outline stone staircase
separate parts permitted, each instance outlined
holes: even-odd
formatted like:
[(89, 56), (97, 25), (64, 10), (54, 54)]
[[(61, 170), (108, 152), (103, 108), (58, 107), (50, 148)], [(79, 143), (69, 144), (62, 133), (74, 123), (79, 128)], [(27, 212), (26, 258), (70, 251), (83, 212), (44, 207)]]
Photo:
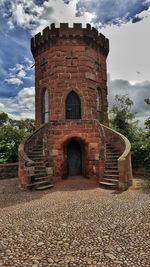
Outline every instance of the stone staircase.
[(46, 172), (45, 159), (45, 158), (43, 155), (43, 148), (42, 143), (39, 143), (33, 147), (32, 152), (28, 153), (28, 157), (33, 161), (35, 162), (34, 167), (34, 175), (31, 175), (31, 181), (27, 186), (27, 188), (38, 190), (42, 190), (49, 189), (55, 186), (49, 181), (49, 178)]
[(120, 155), (114, 148), (111, 144), (106, 144), (106, 156), (105, 169), (103, 178), (100, 180), (99, 185), (103, 187), (113, 189), (117, 189), (118, 187), (118, 182), (119, 178), (118, 171), (118, 159), (120, 156)]
[[(55, 137), (56, 141), (58, 138), (62, 143), (66, 134), (68, 139), (68, 132), (61, 131), (61, 135), (60, 133), (60, 129), (70, 129), (70, 126), (77, 130), (77, 134), (81, 134), (77, 127), (79, 122), (73, 121), (62, 120), (58, 121), (52, 121), (48, 123), (41, 126), (41, 127), (34, 131), (32, 135), (24, 142), (19, 145), (19, 158), (18, 181), (19, 186), (23, 188), (33, 188), (37, 190), (42, 190), (54, 187), (52, 181), (51, 183), (50, 177), (54, 176), (55, 180), (55, 168), (53, 156), (52, 157), (53, 153), (50, 153), (48, 140)], [(114, 189), (127, 190), (130, 185), (132, 185), (132, 176), (131, 153), (131, 147), (130, 143), (126, 137), (112, 129), (100, 123), (96, 120), (82, 120), (79, 124), (91, 125), (90, 132), (91, 135), (91, 130), (94, 126), (97, 133), (98, 133), (101, 140), (103, 145), (101, 148), (102, 150), (96, 152), (100, 154), (100, 161), (98, 162), (97, 171), (98, 175), (96, 176), (103, 177), (99, 181), (99, 185), (108, 188)], [(55, 129), (59, 131), (49, 131), (49, 129)], [(104, 175), (103, 172), (103, 168), (101, 168), (104, 163)], [(64, 171), (62, 168), (62, 175)], [(82, 132), (82, 126), (80, 131)], [(87, 135), (84, 137), (87, 138)], [(105, 150), (104, 145), (106, 148)]]

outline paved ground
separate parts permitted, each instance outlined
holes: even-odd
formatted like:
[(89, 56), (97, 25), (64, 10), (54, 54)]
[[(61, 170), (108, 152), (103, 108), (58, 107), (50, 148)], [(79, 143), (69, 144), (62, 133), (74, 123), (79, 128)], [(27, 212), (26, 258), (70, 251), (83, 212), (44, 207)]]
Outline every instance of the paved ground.
[(15, 186), (16, 180), (0, 181), (0, 204), (1, 208), (0, 213), (0, 266), (35, 267), (95, 267), (99, 266), (104, 267), (149, 267), (150, 247), (150, 199), (149, 195), (150, 189), (144, 181), (144, 187), (140, 188), (138, 181), (135, 182), (136, 189), (132, 188), (125, 192), (117, 192), (110, 190), (100, 189), (95, 181), (85, 179), (77, 178), (64, 181), (60, 183), (52, 190), (44, 192), (37, 192), (19, 191)]

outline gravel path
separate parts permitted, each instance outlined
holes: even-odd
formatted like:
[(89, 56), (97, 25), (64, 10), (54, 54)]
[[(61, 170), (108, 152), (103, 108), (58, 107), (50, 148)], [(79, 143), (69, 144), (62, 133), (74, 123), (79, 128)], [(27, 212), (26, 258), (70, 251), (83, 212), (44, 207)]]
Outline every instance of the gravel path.
[(99, 188), (96, 181), (82, 178), (69, 179), (57, 184), (54, 189), (43, 192), (39, 192), (19, 191), (16, 186), (16, 180), (0, 181), (0, 266), (23, 267), (96, 267), (150, 267), (149, 261), (150, 253), (150, 200), (148, 188), (142, 188), (137, 190), (131, 189), (122, 193), (111, 190), (105, 190)]

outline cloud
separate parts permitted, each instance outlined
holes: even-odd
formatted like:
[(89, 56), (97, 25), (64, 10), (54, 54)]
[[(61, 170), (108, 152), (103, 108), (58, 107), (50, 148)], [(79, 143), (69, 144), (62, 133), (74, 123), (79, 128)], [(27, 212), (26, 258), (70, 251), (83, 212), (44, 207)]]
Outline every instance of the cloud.
[(3, 109), (5, 108), (3, 107), (5, 107), (3, 103), (0, 103), (0, 110)]
[(19, 119), (30, 118), (34, 119), (35, 105), (35, 89), (34, 87), (30, 87), (28, 88), (24, 88), (21, 90), (19, 92), (16, 97), (6, 98), (0, 98), (0, 112), (5, 112), (9, 114), (12, 118)]
[(116, 93), (117, 94), (122, 95), (126, 95), (126, 94), (133, 100), (134, 104), (132, 110), (134, 112), (136, 112), (136, 120), (137, 118), (140, 122), (140, 125), (143, 126), (145, 121), (148, 116), (149, 118), (150, 110), (150, 106), (145, 103), (144, 100), (146, 98), (150, 96), (150, 81), (146, 81), (139, 83), (131, 84), (129, 81), (125, 80), (111, 80), (109, 76), (108, 83), (108, 96), (109, 104), (110, 108), (114, 103)]
[(63, 0), (65, 4), (69, 4), (72, 0)]
[[(93, 20), (91, 21), (98, 26), (103, 26), (115, 24), (118, 25), (125, 23), (133, 19), (135, 23), (135, 17), (142, 12), (150, 7), (150, 1), (140, 0), (119, 0), (121, 1), (116, 0), (110, 1), (112, 0), (79, 0), (77, 3), (76, 7), (77, 11), (77, 16), (82, 16), (85, 12), (89, 12), (95, 15), (94, 16)], [(139, 21), (138, 19), (136, 22)]]
[[(150, 69), (150, 60), (148, 60), (149, 47), (150, 39), (150, 35), (148, 34), (150, 22), (150, 9), (147, 11), (145, 11), (140, 14), (140, 16), (145, 18), (139, 23), (132, 23), (131, 21), (126, 24), (123, 24), (120, 28), (115, 25), (108, 26), (100, 31), (109, 39), (110, 43), (110, 51), (108, 57), (108, 73), (110, 73), (113, 80), (119, 79), (132, 81), (136, 82), (140, 82), (145, 81), (150, 79), (149, 71)], [(136, 73), (140, 71), (140, 74)]]
[(23, 0), (5, 0), (4, 2), (0, 2), (1, 14), (5, 19), (10, 30), (14, 30), (14, 27), (18, 26), (27, 30), (33, 35), (44, 29), (48, 24), (55, 23), (57, 26), (61, 22), (66, 22), (70, 23), (77, 22), (83, 23), (90, 22), (92, 16), (89, 12), (85, 12), (81, 18), (76, 17), (76, 4), (78, 0), (67, 1), (63, 2), (63, 0), (56, 0), (58, 1), (52, 0), (39, 1), (27, 0), (29, 1)]
[(142, 18), (141, 18), (138, 16), (137, 16), (132, 19), (132, 23), (136, 23), (144, 19)]
[(27, 72), (30, 71), (31, 66), (33, 63), (30, 59), (26, 58), (25, 58), (23, 62), (21, 63), (23, 64), (16, 63), (14, 67), (8, 69), (9, 73), (8, 74), (8, 78), (7, 78), (3, 81), (6, 83), (15, 85), (15, 84), (19, 86), (21, 84), (22, 84), (24, 79), (32, 79), (32, 77), (31, 76), (27, 76)]
[(0, 5), (3, 11), (3, 17), (8, 18), (8, 24), (10, 27), (10, 29), (13, 29), (14, 25), (17, 25), (24, 28), (32, 29), (33, 27), (33, 25), (38, 24), (38, 21), (41, 14), (43, 10), (43, 7), (37, 4), (32, 0), (27, 0), (29, 1), (23, 0), (15, 0), (13, 1), (7, 0), (1, 2)]
[(51, 23), (66, 22), (81, 22), (85, 23), (90, 22), (94, 24), (95, 26), (100, 27), (114, 24), (119, 25), (126, 22), (131, 21), (134, 23), (141, 21), (144, 18), (140, 18), (139, 14), (150, 7), (150, 1), (142, 0), (112, 0), (114, 1), (108, 0), (52, 0), (12, 0), (0, 1), (0, 5), (2, 17), (6, 19), (8, 25), (10, 30), (14, 30), (16, 25), (20, 27), (28, 30), (33, 35), (40, 31), (44, 28)]
[(4, 82), (8, 83), (9, 84), (18, 85), (18, 86), (23, 83), (19, 78), (12, 77), (12, 78), (5, 79)]
[(10, 0), (0, 1), (1, 14), (6, 20), (10, 30), (12, 30), (17, 26), (29, 30), (30, 33), (34, 32), (35, 34), (36, 29), (40, 27), (41, 24), (44, 28), (45, 27), (51, 22), (50, 18), (52, 13), (53, 13), (53, 8), (51, 5), (47, 5), (48, 0), (40, 1), (42, 0), (35, 1), (31, 0), (25, 1), (27, 0), (14, 0), (12, 1)]

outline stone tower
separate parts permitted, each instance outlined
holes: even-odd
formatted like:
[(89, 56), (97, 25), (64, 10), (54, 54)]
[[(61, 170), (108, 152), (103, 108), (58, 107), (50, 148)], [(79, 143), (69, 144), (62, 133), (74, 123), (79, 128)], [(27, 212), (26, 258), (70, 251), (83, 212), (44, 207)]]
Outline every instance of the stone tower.
[[(98, 34), (97, 30), (88, 24), (86, 28), (82, 28), (81, 24), (74, 24), (73, 28), (69, 28), (67, 24), (60, 24), (60, 28), (55, 28), (55, 24), (52, 24), (50, 30), (48, 26), (42, 33), (44, 34), (39, 33), (31, 40), (31, 48), (35, 61), (35, 71), (36, 105), (36, 126), (38, 127), (45, 122), (52, 120), (65, 120), (66, 116), (65, 103), (67, 95), (72, 91), (76, 93), (80, 99), (81, 105), (81, 120), (92, 119), (99, 119), (103, 124), (108, 124), (107, 106), (107, 87), (106, 83), (107, 79), (106, 60), (109, 50), (109, 41), (102, 34)], [(46, 91), (48, 104), (47, 110), (44, 110), (43, 103), (43, 98)], [(46, 116), (44, 119), (44, 112), (48, 111)]]
[[(109, 167), (112, 163), (107, 161), (106, 153), (112, 152), (114, 146), (120, 153), (114, 157), (122, 154), (126, 146), (118, 133), (113, 132), (108, 126), (108, 116), (107, 111), (108, 107), (107, 98), (107, 77), (106, 60), (109, 50), (109, 41), (105, 37), (89, 24), (84, 28), (79, 24), (75, 24), (70, 28), (67, 23), (61, 23), (59, 28), (56, 28), (54, 24), (44, 29), (42, 33), (38, 33), (35, 37), (31, 39), (31, 49), (35, 62), (35, 122), (37, 130), (33, 134), (20, 150), (20, 166), (19, 170), (20, 184), (29, 185), (35, 184), (37, 163), (34, 156), (30, 155), (36, 155), (37, 147), (42, 146), (42, 151), (43, 163), (48, 179), (53, 177), (53, 181), (71, 176), (75, 176), (96, 177), (102, 184), (108, 181), (103, 181), (105, 174), (107, 179), (106, 164), (110, 173)], [(114, 176), (114, 181), (113, 185), (123, 185), (122, 181), (126, 175), (122, 163), (115, 169)], [(130, 165), (130, 149), (128, 155), (128, 165)], [(26, 158), (26, 167), (24, 161), (22, 157)], [(131, 179), (130, 166), (128, 172)], [(119, 180), (118, 170), (120, 174), (120, 182)], [(117, 165), (117, 157), (115, 164)]]

